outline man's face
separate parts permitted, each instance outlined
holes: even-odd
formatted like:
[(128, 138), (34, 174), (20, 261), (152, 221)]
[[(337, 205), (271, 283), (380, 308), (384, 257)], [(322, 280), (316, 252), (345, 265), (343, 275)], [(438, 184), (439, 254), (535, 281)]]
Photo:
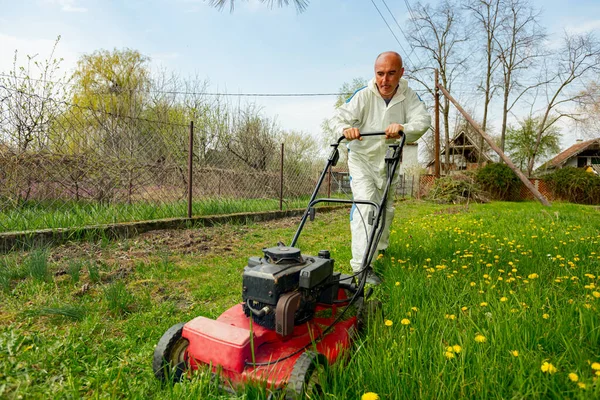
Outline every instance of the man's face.
[(393, 95), (403, 74), (404, 70), (398, 57), (391, 55), (383, 55), (376, 60), (375, 67), (375, 76), (378, 89), (383, 98), (391, 98)]

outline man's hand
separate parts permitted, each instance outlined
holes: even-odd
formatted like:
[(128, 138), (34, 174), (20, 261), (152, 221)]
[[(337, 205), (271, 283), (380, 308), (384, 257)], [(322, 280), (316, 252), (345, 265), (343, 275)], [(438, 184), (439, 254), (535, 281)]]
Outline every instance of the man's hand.
[(343, 131), (343, 134), (348, 141), (349, 141), (356, 140), (354, 139), (362, 140), (359, 129), (357, 128), (348, 128)]
[(393, 123), (389, 125), (385, 131), (386, 137), (386, 139), (395, 139), (399, 138), (404, 129), (402, 125), (395, 123)]

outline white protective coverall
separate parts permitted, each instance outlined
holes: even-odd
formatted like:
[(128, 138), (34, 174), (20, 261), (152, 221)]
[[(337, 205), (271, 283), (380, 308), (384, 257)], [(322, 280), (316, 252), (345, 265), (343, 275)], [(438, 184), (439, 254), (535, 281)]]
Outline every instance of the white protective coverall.
[[(375, 77), (366, 86), (353, 94), (338, 110), (333, 120), (334, 132), (341, 134), (348, 128), (358, 128), (361, 133), (382, 132), (393, 122), (403, 125), (406, 142), (413, 142), (419, 139), (431, 126), (431, 117), (420, 97), (408, 86), (406, 79), (400, 79), (398, 89), (393, 97), (387, 105), (377, 89)], [(379, 203), (383, 195), (386, 176), (385, 155), (389, 144), (400, 141), (396, 139), (387, 140), (382, 136), (373, 136), (351, 141), (347, 144), (348, 150), (348, 162), (353, 196), (354, 200), (368, 200)], [(375, 208), (368, 205), (353, 205), (350, 216), (352, 239), (352, 258), (350, 263), (354, 272), (359, 272), (367, 246), (368, 236), (371, 230), (368, 220), (369, 211)], [(390, 226), (394, 216), (393, 198), (398, 181), (398, 168), (389, 192), (386, 209), (385, 224), (377, 249), (384, 250), (388, 247)]]

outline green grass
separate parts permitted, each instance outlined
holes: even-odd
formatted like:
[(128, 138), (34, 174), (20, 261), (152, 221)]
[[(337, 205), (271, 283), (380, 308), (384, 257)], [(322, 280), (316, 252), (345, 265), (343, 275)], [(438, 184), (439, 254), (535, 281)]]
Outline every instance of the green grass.
[[(51, 202), (31, 202), (23, 204), (17, 208), (6, 210), (0, 213), (0, 232), (79, 227), (94, 225), (136, 221), (142, 221), (169, 218), (182, 218), (187, 217), (187, 202), (165, 203), (157, 203), (139, 202), (131, 204), (115, 204), (91, 202), (76, 202), (55, 201)], [(192, 212), (194, 216), (227, 214), (231, 213), (279, 210), (279, 199), (225, 199), (221, 198), (195, 201), (192, 206)], [(306, 207), (307, 198), (286, 199), (283, 204), (284, 209), (300, 208)]]
[[(358, 399), (366, 392), (376, 392), (382, 399), (533, 398), (600, 398), (600, 384), (592, 367), (600, 361), (600, 279), (600, 210), (596, 207), (555, 203), (550, 209), (535, 203), (497, 203), (463, 206), (442, 206), (416, 202), (399, 202), (388, 251), (375, 265), (386, 281), (374, 293), (383, 302), (384, 320), (375, 320), (353, 348), (345, 364), (332, 365), (325, 398)], [(169, 326), (201, 315), (214, 318), (240, 300), (241, 272), (249, 256), (260, 255), (263, 247), (290, 241), (297, 226), (280, 221), (251, 225), (228, 225), (190, 230), (148, 233), (122, 241), (90, 243), (83, 242), (45, 250), (49, 279), (34, 279), (26, 266), (36, 252), (15, 252), (0, 260), (0, 398), (103, 398), (210, 399), (227, 398), (204, 373), (176, 385), (160, 385), (153, 376), (151, 362), (154, 346)], [(317, 220), (307, 224), (298, 244), (305, 254), (315, 254), (321, 249), (330, 249), (338, 270), (349, 272), (349, 235), (347, 211), (317, 214)], [(264, 399), (265, 388), (253, 387), (233, 398)], [(82, 266), (77, 280), (68, 272), (78, 263)], [(575, 383), (569, 377), (573, 372), (579, 377)]]

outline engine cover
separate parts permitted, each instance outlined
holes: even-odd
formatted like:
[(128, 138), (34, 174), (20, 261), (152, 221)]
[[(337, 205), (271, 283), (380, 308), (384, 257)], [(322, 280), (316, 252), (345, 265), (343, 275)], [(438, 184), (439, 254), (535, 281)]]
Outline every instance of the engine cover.
[[(336, 277), (339, 282), (339, 274), (333, 274), (333, 268), (334, 260), (329, 258), (329, 252), (323, 251), (319, 252), (319, 256), (303, 256), (298, 248), (281, 246), (263, 249), (264, 257), (250, 257), (247, 265), (244, 269), (242, 294), (244, 311), (247, 316), (251, 316), (256, 323), (269, 329), (275, 330), (284, 336), (290, 333), (291, 312), (293, 315), (293, 325), (297, 325), (310, 320), (314, 315), (317, 302), (332, 303)], [(298, 292), (299, 296), (293, 294), (289, 292)]]

